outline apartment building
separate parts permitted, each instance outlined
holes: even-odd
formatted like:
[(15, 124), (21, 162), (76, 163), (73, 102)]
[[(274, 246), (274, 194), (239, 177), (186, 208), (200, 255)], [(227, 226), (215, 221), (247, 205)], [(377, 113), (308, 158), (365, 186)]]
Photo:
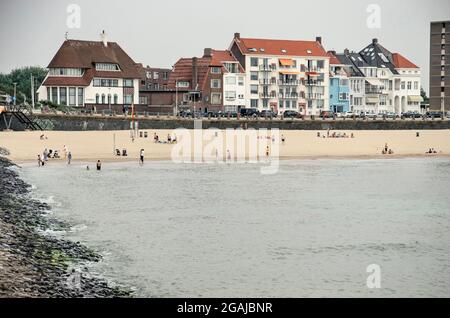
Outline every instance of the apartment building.
[(236, 32), (229, 49), (236, 59), (245, 70), (245, 96), (246, 100), (245, 107), (261, 110), (271, 110), (280, 114), (287, 110), (294, 110), (307, 115), (319, 115), (321, 111), (329, 109), (329, 57), (322, 46), (320, 36), (313, 41), (278, 40), (243, 38)]
[(420, 68), (399, 53), (392, 53), (381, 45), (377, 39), (373, 39), (371, 43), (359, 52), (351, 52), (346, 49), (343, 54), (337, 54), (336, 56), (344, 66), (349, 75), (350, 93), (350, 110), (358, 113), (363, 112), (378, 114), (392, 112), (399, 114), (410, 111), (421, 112), (420, 103), (422, 100), (420, 93), (421, 73)]
[(336, 57), (336, 51), (329, 51), (328, 54), (330, 58), (330, 89), (329, 87), (330, 95), (330, 111), (337, 113), (344, 113), (349, 111), (349, 102), (350, 82), (347, 73), (345, 65)]
[(210, 48), (206, 48), (202, 57), (183, 58), (176, 62), (169, 79), (168, 87), (176, 91), (177, 95), (178, 105), (180, 109), (187, 109), (196, 110), (204, 112), (213, 111), (236, 111), (241, 107), (245, 107), (245, 76), (243, 68), (230, 52), (226, 50), (214, 50)]
[(169, 78), (172, 71), (171, 69), (163, 68), (156, 68), (148, 66), (144, 67), (142, 64), (138, 64), (138, 70), (140, 75), (139, 96), (139, 104), (148, 106), (148, 112), (153, 113), (169, 113), (173, 112), (174, 96), (174, 92), (169, 87)]
[(430, 109), (437, 111), (450, 111), (450, 30), (450, 21), (437, 21), (435, 22), (431, 22), (430, 29), (430, 78), (429, 83)]
[(140, 76), (135, 63), (116, 42), (107, 42), (106, 35), (102, 32), (102, 41), (65, 40), (51, 61), (48, 66), (49, 71), (41, 86), (37, 89), (38, 101), (50, 101), (56, 104), (78, 107), (93, 108), (100, 110), (109, 108), (119, 111), (126, 107), (139, 104), (139, 86)]

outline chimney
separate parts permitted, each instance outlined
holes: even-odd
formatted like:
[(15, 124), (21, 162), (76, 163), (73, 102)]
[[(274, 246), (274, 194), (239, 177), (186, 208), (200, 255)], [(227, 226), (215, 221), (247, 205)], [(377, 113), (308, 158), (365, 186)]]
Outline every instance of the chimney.
[(321, 36), (317, 36), (316, 38), (316, 42), (319, 42), (319, 44), (322, 44), (322, 37)]
[(197, 89), (198, 79), (198, 63), (197, 65), (198, 60), (197, 57), (193, 57), (192, 60), (192, 89), (196, 90)]
[(346, 55), (350, 55), (348, 54), (350, 53), (348, 48), (345, 48), (344, 50), (344, 54)]
[(379, 39), (376, 38), (372, 39), (372, 43), (375, 44), (379, 43), (378, 42), (378, 40)]
[(212, 49), (210, 48), (205, 48), (204, 51), (204, 56), (202, 57), (212, 57)]
[(234, 38), (239, 39), (240, 39), (240, 33), (234, 33)]
[(107, 40), (107, 36), (104, 30), (103, 30), (100, 36), (101, 36), (101, 41), (102, 41), (104, 46), (107, 47), (108, 43)]

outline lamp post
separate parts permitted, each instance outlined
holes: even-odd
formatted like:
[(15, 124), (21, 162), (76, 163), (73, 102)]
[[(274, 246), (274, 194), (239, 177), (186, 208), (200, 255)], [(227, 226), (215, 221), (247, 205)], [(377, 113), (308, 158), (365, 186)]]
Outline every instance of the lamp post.
[(176, 79), (175, 84), (175, 94), (176, 92), (175, 101), (175, 112), (174, 116), (177, 116), (178, 114), (178, 82)]
[(16, 92), (17, 82), (15, 82), (13, 83), (14, 87), (14, 97), (13, 104), (15, 107), (16, 103)]

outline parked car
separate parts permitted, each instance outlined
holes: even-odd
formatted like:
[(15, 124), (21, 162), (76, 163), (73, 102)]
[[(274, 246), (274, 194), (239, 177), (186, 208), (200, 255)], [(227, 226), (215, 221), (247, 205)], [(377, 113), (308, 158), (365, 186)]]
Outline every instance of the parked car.
[(241, 108), (240, 111), (241, 116), (248, 117), (257, 117), (259, 115), (259, 111), (257, 109), (251, 108)]
[(286, 110), (285, 112), (284, 110), (283, 117), (286, 118), (302, 118), (302, 115), (296, 111), (290, 110)]
[(389, 118), (394, 119), (399, 117), (398, 114), (397, 114), (393, 112), (388, 112), (385, 114), (386, 118)]
[(430, 111), (432, 112), (427, 112), (426, 115), (427, 118), (441, 118), (442, 116), (441, 112), (437, 111)]
[(406, 112), (401, 115), (405, 118), (420, 118), (423, 116), (420, 113), (416, 112)]
[(349, 111), (345, 113), (344, 117), (347, 118), (352, 118), (357, 116), (356, 113), (352, 112), (353, 111)]
[(277, 115), (274, 111), (270, 110), (262, 110), (259, 115), (261, 117), (276, 118), (277, 116)]
[(320, 116), (322, 118), (334, 118), (334, 112), (328, 111), (321, 111)]
[(450, 118), (450, 112), (449, 110), (446, 114), (446, 118)]

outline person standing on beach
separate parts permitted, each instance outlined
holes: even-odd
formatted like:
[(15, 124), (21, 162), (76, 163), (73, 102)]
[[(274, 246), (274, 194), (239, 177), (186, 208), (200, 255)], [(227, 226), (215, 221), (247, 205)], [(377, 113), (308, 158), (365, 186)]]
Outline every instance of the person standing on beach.
[(67, 157), (69, 166), (71, 164), (72, 156), (71, 152), (69, 150)]
[(140, 163), (143, 164), (144, 164), (144, 149), (141, 149), (140, 152)]
[(102, 161), (98, 160), (96, 165), (97, 171), (100, 171), (101, 169), (101, 162)]
[(41, 165), (41, 156), (39, 153), (37, 156), (38, 167), (42, 166)]
[(266, 157), (269, 157), (270, 154), (269, 147), (268, 145), (266, 148)]

